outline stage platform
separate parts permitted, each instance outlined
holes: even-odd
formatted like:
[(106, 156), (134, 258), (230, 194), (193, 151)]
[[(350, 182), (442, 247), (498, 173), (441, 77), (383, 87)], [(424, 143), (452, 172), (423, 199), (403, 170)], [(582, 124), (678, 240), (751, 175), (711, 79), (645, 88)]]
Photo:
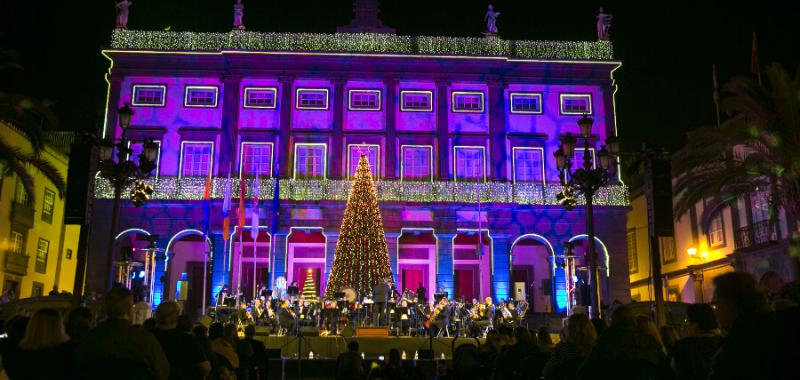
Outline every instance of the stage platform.
[(341, 353), (346, 351), (348, 342), (354, 340), (359, 342), (359, 351), (364, 353), (368, 357), (377, 357), (383, 355), (388, 355), (389, 349), (396, 348), (401, 352), (405, 351), (408, 359), (414, 358), (415, 352), (421, 352), (422, 357), (426, 354), (425, 350), (433, 349), (433, 358), (440, 359), (443, 352), (447, 359), (452, 358), (452, 350), (463, 344), (470, 344), (475, 346), (482, 345), (485, 341), (484, 339), (464, 338), (448, 338), (444, 337), (431, 339), (426, 337), (357, 337), (347, 338), (340, 336), (307, 336), (299, 338), (295, 336), (257, 336), (256, 339), (262, 340), (268, 349), (276, 350), (280, 349), (281, 357), (288, 358), (296, 358), (298, 354), (298, 344), (300, 344), (300, 355), (304, 358), (308, 358), (309, 352), (313, 352), (316, 357), (317, 353), (320, 358), (335, 358)]

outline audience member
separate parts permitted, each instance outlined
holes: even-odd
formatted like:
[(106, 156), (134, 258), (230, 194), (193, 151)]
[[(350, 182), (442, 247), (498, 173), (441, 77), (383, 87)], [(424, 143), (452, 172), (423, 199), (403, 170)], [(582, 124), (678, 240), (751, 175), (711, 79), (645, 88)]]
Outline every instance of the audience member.
[(25, 334), (19, 345), (21, 350), (15, 359), (7, 361), (4, 366), (10, 379), (71, 379), (73, 375), (73, 345), (65, 331), (62, 316), (56, 309), (42, 308), (35, 313), (27, 325)]
[(170, 371), (170, 366), (158, 341), (150, 332), (132, 326), (130, 322), (133, 302), (130, 290), (120, 287), (114, 287), (104, 297), (104, 306), (108, 318), (99, 324), (80, 341), (75, 350), (76, 370), (80, 379), (153, 379), (164, 380), (168, 378)]
[(180, 307), (174, 300), (160, 303), (156, 311), (156, 328), (153, 333), (159, 342), (170, 364), (169, 380), (203, 379), (207, 376), (211, 369), (210, 363), (206, 358), (199, 344), (195, 338), (177, 329)]
[(235, 349), (239, 360), (239, 366), (236, 371), (237, 376), (237, 380), (248, 380), (250, 371), (252, 369), (253, 355), (253, 350), (251, 345), (239, 339), (236, 325), (232, 324), (226, 324), (224, 327), (224, 336)]
[(678, 331), (674, 326), (670, 325), (661, 326), (659, 329), (658, 328), (660, 337), (665, 349), (666, 353), (669, 355), (675, 343), (680, 339), (680, 335)]
[(207, 380), (216, 380), (218, 376), (220, 364), (215, 353), (214, 352), (207, 334), (208, 330), (204, 325), (198, 323), (192, 330), (194, 336), (203, 351), (205, 357), (209, 360), (211, 367), (211, 371), (208, 376)]
[(549, 353), (553, 350), (554, 346), (550, 333), (550, 329), (546, 326), (541, 326), (538, 330), (536, 336), (538, 340), (538, 345), (541, 352)]
[(211, 342), (211, 347), (219, 362), (219, 370), (217, 374), (219, 380), (237, 380), (236, 370), (240, 367), (239, 359), (234, 346), (229, 340), (225, 339), (224, 334), (224, 328), (223, 324), (217, 322), (210, 325), (209, 330), (209, 338)]
[(598, 338), (593, 325), (585, 314), (574, 314), (568, 319), (564, 334), (563, 340), (556, 345), (542, 371), (542, 376), (546, 379), (573, 379), (580, 365), (590, 352)]
[(696, 380), (707, 379), (710, 371), (712, 358), (720, 346), (720, 336), (717, 322), (712, 307), (707, 304), (692, 304), (687, 307), (687, 322), (685, 328), (686, 338), (677, 341), (670, 352), (672, 367), (676, 375), (675, 380)]
[(659, 344), (663, 353), (667, 354), (658, 328), (654, 322), (647, 316), (643, 315), (636, 315), (636, 323), (640, 331), (654, 338)]
[(399, 350), (393, 348), (389, 351), (388, 360), (387, 362), (373, 368), (370, 372), (367, 378), (369, 380), (373, 379), (388, 380), (404, 380), (408, 379), (408, 376), (403, 368)]
[(347, 346), (348, 350), (338, 356), (336, 363), (335, 376), (336, 380), (346, 380), (361, 379), (364, 373), (363, 360), (358, 351), (359, 349), (359, 343), (355, 340), (351, 340)]
[[(495, 375), (496, 379), (511, 379), (520, 378), (522, 372), (531, 372), (531, 368), (521, 366), (520, 363), (526, 358), (541, 354), (538, 347), (533, 343), (530, 332), (524, 327), (518, 327), (514, 329), (514, 343), (504, 348), (497, 357), (495, 364)], [(541, 372), (541, 367), (536, 373)], [(546, 360), (539, 360), (543, 362)]]
[(91, 310), (85, 307), (78, 307), (68, 312), (65, 324), (65, 331), (70, 337), (74, 344), (75, 343), (79, 342), (83, 337), (89, 333), (92, 327), (93, 317)]
[(266, 367), (266, 348), (264, 343), (255, 339), (256, 329), (254, 325), (247, 325), (244, 330), (245, 337), (244, 342), (250, 345), (253, 353), (252, 360), (252, 364), (249, 379), (265, 379), (267, 374)]

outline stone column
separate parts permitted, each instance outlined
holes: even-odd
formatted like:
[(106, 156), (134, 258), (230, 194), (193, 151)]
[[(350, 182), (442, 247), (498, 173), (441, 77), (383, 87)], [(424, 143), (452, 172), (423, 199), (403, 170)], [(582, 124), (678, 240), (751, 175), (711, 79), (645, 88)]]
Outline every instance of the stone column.
[(229, 245), (223, 240), (222, 235), (214, 233), (208, 236), (212, 243), (212, 255), (209, 259), (209, 263), (208, 272), (211, 274), (208, 279), (207, 288), (207, 295), (206, 306), (213, 306), (215, 301), (215, 296), (224, 283), (226, 283), (229, 273), (227, 264), (229, 255)]
[(453, 239), (456, 235), (453, 233), (436, 233), (437, 241), (437, 276), (436, 280), (437, 288), (431, 293), (437, 293), (441, 287), (442, 288), (451, 295), (454, 293), (453, 272)]
[(437, 178), (441, 181), (445, 181), (450, 180), (449, 173), (450, 163), (449, 154), (450, 150), (449, 141), (449, 131), (448, 118), (449, 114), (448, 99), (449, 94), (448, 89), (451, 83), (449, 79), (440, 79), (436, 81), (436, 87), (435, 98), (436, 104), (435, 111), (436, 109), (437, 153), (434, 158), (437, 163), (438, 173)]
[(398, 239), (401, 233), (391, 233), (385, 233), (386, 244), (387, 242), (388, 253), (393, 280), (397, 287), (399, 292), (401, 291), (398, 282)]
[(274, 263), (270, 263), (270, 270), (274, 272), (271, 276), (270, 281), (273, 281), (281, 276), (286, 277), (287, 269), (287, 265), (286, 261), (288, 245), (287, 242), (288, 232), (277, 232), (272, 238), (273, 245), (275, 243), (273, 254)]
[(329, 278), (332, 266), (335, 256), (335, 252), (339, 237), (339, 232), (325, 232), (324, 234), (326, 237), (326, 252), (325, 256), (326, 260), (324, 275), (326, 279)]
[(333, 124), (331, 153), (330, 168), (330, 177), (333, 179), (339, 179), (343, 178), (342, 167), (342, 162), (346, 162), (343, 153), (343, 148), (344, 144), (343, 139), (344, 121), (345, 97), (346, 97), (344, 85), (347, 83), (347, 78), (333, 78), (334, 89), (333, 90), (333, 111), (334, 119)]
[(493, 245), (492, 250), (493, 267), (492, 284), (492, 294), (496, 300), (506, 299), (511, 295), (510, 260), (510, 255), (511, 243), (509, 235), (494, 235), (493, 233), (492, 238)]
[[(111, 75), (109, 79), (109, 89), (107, 103), (107, 111), (105, 123), (105, 136), (114, 137), (116, 136), (117, 126), (117, 118), (118, 116), (117, 111), (120, 106), (120, 94), (122, 81), (122, 77), (114, 75)], [(130, 98), (124, 101), (126, 102), (130, 102)]]
[(280, 175), (284, 178), (291, 178), (292, 174), (292, 170), (290, 156), (292, 148), (290, 143), (291, 129), (291, 119), (293, 107), (292, 101), (293, 93), (293, 76), (281, 76), (279, 79), (281, 85), (280, 90), (280, 121), (278, 151), (278, 163), (280, 166)]
[[(155, 306), (168, 299), (167, 295), (165, 293), (166, 282), (161, 280), (167, 275), (166, 260), (167, 255), (172, 253), (164, 251), (166, 252), (156, 252), (156, 261), (155, 274), (153, 278), (154, 284), (153, 299), (150, 301), (151, 305)], [(156, 246), (161, 249), (166, 249), (170, 239), (173, 234), (171, 233), (159, 235), (162, 237), (156, 242)]]
[(504, 93), (505, 87), (505, 83), (500, 80), (490, 80), (488, 83), (488, 100), (490, 127), (490, 168), (489, 178), (493, 181), (505, 181), (507, 176), (506, 173), (506, 163), (511, 161), (506, 156), (506, 129), (505, 114), (506, 110)]
[(227, 176), (229, 167), (235, 162), (236, 153), (238, 149), (235, 145), (237, 141), (238, 127), (238, 117), (240, 106), (240, 90), (241, 76), (237, 75), (224, 75), (222, 78), (223, 83), (222, 116), (222, 132), (220, 137), (219, 152), (218, 151), (219, 162), (217, 168), (219, 176)]
[(385, 169), (383, 177), (387, 179), (395, 179), (399, 177), (396, 164), (398, 155), (396, 133), (396, 114), (398, 107), (396, 103), (396, 93), (398, 82), (397, 78), (393, 77), (388, 77), (383, 80), (385, 87), (385, 99), (384, 103), (385, 113), (385, 127), (386, 135), (385, 152), (383, 155), (385, 159)]

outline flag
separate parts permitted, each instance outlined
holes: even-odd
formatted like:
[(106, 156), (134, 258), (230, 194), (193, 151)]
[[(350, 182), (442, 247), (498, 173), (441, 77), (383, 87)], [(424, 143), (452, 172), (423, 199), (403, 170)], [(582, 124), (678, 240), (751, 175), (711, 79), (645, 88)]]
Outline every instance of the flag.
[(274, 178), (275, 182), (274, 184), (272, 206), (273, 211), (271, 227), (271, 234), (273, 237), (277, 233), (279, 220), (280, 202), (280, 162), (277, 162)]
[(712, 95), (714, 103), (717, 105), (719, 104), (719, 99), (718, 86), (716, 69), (716, 65), (714, 64), (713, 63), (712, 68), (713, 93)]
[(245, 207), (246, 189), (245, 180), (243, 176), (240, 179), (240, 189), (238, 217), (238, 223), (239, 233), (241, 234), (245, 225)]
[(210, 224), (210, 194), (211, 172), (207, 176), (204, 190), (203, 203), (203, 232), (205, 236), (209, 236), (208, 235)]
[(757, 39), (756, 32), (753, 32), (751, 52), (751, 73), (757, 76), (759, 84), (761, 84), (760, 66), (758, 56)]
[(222, 229), (223, 239), (226, 243), (229, 239), (230, 231), (230, 218), (231, 196), (230, 171), (229, 171), (225, 186), (224, 197), (222, 208), (222, 212), (223, 224)]
[(259, 224), (260, 226), (259, 217), (259, 199), (260, 181), (257, 172), (254, 184), (254, 190), (253, 207), (251, 213), (252, 218), (251, 225), (251, 236), (254, 242), (257, 241), (259, 230)]

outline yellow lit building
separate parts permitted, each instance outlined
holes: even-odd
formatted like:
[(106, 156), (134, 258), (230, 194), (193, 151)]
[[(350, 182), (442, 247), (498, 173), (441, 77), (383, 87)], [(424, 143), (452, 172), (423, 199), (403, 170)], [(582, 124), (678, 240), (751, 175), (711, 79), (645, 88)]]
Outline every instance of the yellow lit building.
[[(0, 173), (0, 278), (3, 294), (12, 289), (16, 299), (46, 295), (56, 286), (61, 290), (72, 291), (75, 277), (79, 229), (76, 225), (65, 226), (64, 221), (65, 199), (60, 197), (54, 185), (35, 169), (29, 168), (34, 179), (35, 193), (32, 197), (26, 193), (19, 179), (12, 172)], [(66, 179), (68, 167), (68, 155), (47, 142), (40, 153), (42, 159), (49, 161)], [(0, 120), (0, 135), (5, 143), (18, 148), (25, 152), (31, 152), (31, 145), (25, 137), (13, 127)]]

